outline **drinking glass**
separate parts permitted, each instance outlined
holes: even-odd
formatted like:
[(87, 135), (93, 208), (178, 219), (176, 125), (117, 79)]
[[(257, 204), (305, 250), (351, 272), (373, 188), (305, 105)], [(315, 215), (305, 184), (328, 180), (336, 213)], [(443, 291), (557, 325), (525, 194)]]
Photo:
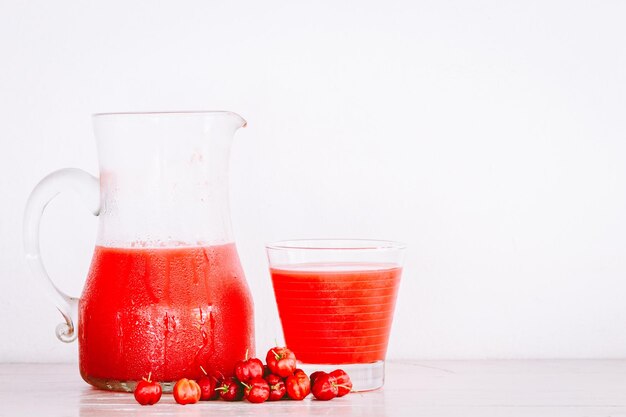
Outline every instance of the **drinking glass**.
[(304, 371), (343, 369), (351, 376), (354, 391), (372, 390), (382, 387), (384, 380), (384, 364), (400, 281), (405, 245), (395, 242), (379, 240), (344, 239), (312, 239), (283, 241), (266, 245), (274, 291), (286, 344), (295, 353)]

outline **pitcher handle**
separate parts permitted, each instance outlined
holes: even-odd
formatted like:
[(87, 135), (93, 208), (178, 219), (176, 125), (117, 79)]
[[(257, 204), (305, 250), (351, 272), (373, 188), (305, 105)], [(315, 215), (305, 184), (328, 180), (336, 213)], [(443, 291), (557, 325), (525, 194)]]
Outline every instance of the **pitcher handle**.
[(79, 298), (67, 295), (56, 286), (49, 276), (41, 259), (39, 239), (39, 234), (41, 218), (45, 208), (52, 199), (62, 192), (71, 190), (80, 195), (87, 204), (89, 209), (94, 215), (98, 215), (100, 211), (100, 190), (98, 178), (80, 169), (66, 168), (52, 172), (41, 180), (32, 191), (26, 205), (23, 224), (24, 244), (26, 259), (34, 274), (40, 281), (45, 288), (46, 292), (62, 315), (65, 321), (56, 327), (56, 334), (58, 339), (67, 343), (74, 341), (77, 336), (76, 328)]

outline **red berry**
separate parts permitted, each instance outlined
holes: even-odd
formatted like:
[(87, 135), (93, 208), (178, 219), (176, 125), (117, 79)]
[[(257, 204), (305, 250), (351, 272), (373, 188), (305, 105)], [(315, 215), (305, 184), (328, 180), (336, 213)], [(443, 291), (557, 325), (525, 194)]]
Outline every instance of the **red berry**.
[(296, 370), (296, 372), (288, 377), (285, 382), (287, 392), (290, 398), (294, 400), (303, 400), (310, 392), (310, 381), (308, 377), (304, 372), (300, 370)]
[(270, 389), (269, 397), (269, 401), (274, 401), (281, 400), (285, 396), (286, 392), (286, 387), (285, 383), (282, 378), (274, 374), (270, 374), (265, 377)]
[(201, 389), (199, 385), (194, 380), (190, 380), (186, 378), (182, 378), (175, 383), (173, 390), (173, 395), (176, 402), (182, 405), (188, 404), (192, 404), (196, 403), (200, 400), (201, 394)]
[(272, 373), (284, 378), (292, 375), (296, 367), (296, 358), (294, 353), (289, 349), (285, 347), (274, 347), (267, 352), (266, 359), (267, 364)]
[(155, 381), (151, 381), (151, 372), (146, 380), (144, 377), (136, 386), (134, 393), (134, 396), (137, 402), (142, 405), (152, 405), (156, 403), (160, 400), (162, 393), (162, 389), (159, 383)]
[(201, 365), (200, 367), (201, 371), (203, 372), (204, 376), (200, 378), (197, 382), (201, 389), (201, 395), (200, 400), (204, 401), (209, 400), (215, 400), (219, 398), (219, 393), (215, 390), (219, 385), (221, 381), (222, 376), (218, 373), (207, 373), (205, 369)]
[(338, 393), (337, 382), (335, 377), (329, 374), (325, 374), (317, 377), (315, 383), (312, 388), (312, 392), (315, 397), (319, 400), (327, 401), (337, 397)]
[(216, 381), (215, 385), (218, 387), (221, 385), (225, 378), (225, 376), (222, 372), (218, 371), (213, 371), (208, 375)]
[(215, 389), (218, 391), (221, 398), (226, 401), (240, 401), (243, 397), (243, 390), (241, 386), (237, 380), (232, 377), (228, 377), (223, 380), (218, 388)]
[(258, 378), (262, 378), (263, 374), (263, 364), (260, 359), (254, 358), (250, 358), (243, 361), (237, 362), (234, 369), (235, 376), (242, 382), (247, 382), (253, 379)]
[(349, 393), (352, 389), (353, 385), (349, 376), (346, 372), (341, 369), (337, 369), (330, 373), (336, 380), (338, 391), (338, 397), (342, 397)]
[(267, 382), (261, 377), (256, 377), (251, 380), (247, 383), (242, 383), (244, 386), (244, 396), (249, 402), (254, 403), (260, 403), (264, 402), (269, 398), (270, 392), (270, 388)]
[(315, 385), (315, 381), (319, 376), (324, 375), (327, 373), (323, 371), (315, 371), (317, 372), (313, 372), (310, 376), (310, 380), (311, 386)]
[(218, 392), (214, 391), (217, 385), (217, 380), (212, 377), (208, 376), (204, 376), (197, 381), (197, 383), (201, 389), (201, 393), (200, 400), (206, 401), (209, 400), (216, 400), (219, 396)]

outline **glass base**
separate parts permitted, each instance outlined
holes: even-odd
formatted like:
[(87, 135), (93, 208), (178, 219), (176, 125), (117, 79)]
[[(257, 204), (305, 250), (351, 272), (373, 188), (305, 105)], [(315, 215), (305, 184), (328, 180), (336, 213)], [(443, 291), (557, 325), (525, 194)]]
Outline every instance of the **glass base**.
[(377, 361), (377, 362), (362, 364), (311, 364), (298, 362), (298, 367), (303, 370), (309, 375), (316, 371), (330, 372), (338, 369), (342, 369), (349, 375), (353, 385), (353, 391), (368, 391), (378, 389), (382, 387), (384, 383), (384, 369), (385, 365), (384, 361)]
[[(126, 381), (103, 378), (96, 378), (84, 375), (81, 375), (85, 381), (96, 388), (109, 391), (128, 392), (134, 392), (136, 386), (139, 381), (125, 380)], [(174, 381), (163, 382), (159, 381), (160, 384), (164, 393), (171, 393), (176, 382)]]

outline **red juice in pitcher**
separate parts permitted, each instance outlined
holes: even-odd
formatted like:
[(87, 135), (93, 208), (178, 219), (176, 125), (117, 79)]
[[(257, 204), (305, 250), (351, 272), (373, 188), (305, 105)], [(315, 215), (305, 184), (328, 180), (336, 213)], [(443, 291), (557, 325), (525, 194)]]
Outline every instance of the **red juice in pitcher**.
[(151, 373), (154, 381), (175, 381), (183, 377), (198, 378), (202, 375), (200, 367), (230, 375), (236, 362), (244, 357), (247, 349), (254, 355), (253, 303), (240, 264), (234, 244), (213, 246), (195, 246), (144, 248), (124, 248), (97, 246), (80, 303), (79, 337), (80, 371), (85, 380), (97, 386), (107, 385), (107, 381), (137, 381)]
[(296, 354), (298, 359), (305, 363), (328, 364), (345, 364), (368, 363), (384, 360), (390, 332), (402, 268), (395, 265), (375, 264), (304, 264), (291, 265), (287, 268), (270, 268), (277, 305), (281, 320), (286, 343)]

